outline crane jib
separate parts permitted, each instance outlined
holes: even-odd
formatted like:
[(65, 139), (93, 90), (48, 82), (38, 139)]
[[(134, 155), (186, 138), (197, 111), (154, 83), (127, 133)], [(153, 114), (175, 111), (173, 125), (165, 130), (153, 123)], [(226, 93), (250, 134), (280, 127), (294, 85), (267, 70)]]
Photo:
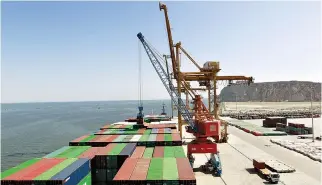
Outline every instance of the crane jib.
[(137, 35), (137, 36), (141, 42), (153, 66), (161, 80), (169, 94), (172, 100), (180, 112), (185, 121), (187, 122), (194, 132), (197, 132), (197, 128), (194, 123), (193, 116), (189, 110), (188, 110), (183, 101), (180, 97), (178, 93), (175, 89), (173, 84), (171, 80), (168, 78), (167, 73), (161, 64), (156, 55), (157, 55), (151, 48), (147, 42), (145, 41), (144, 37), (140, 31)]

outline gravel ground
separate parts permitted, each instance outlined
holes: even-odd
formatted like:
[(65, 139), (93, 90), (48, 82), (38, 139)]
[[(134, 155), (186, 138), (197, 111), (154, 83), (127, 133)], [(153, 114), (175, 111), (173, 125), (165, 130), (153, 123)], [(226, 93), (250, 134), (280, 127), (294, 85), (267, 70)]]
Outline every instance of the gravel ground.
[(276, 139), (271, 139), (271, 142), (282, 146), (291, 150), (295, 151), (304, 155), (314, 160), (322, 162), (321, 161), (321, 143), (319, 142), (310, 142), (302, 140), (294, 141), (290, 140)]

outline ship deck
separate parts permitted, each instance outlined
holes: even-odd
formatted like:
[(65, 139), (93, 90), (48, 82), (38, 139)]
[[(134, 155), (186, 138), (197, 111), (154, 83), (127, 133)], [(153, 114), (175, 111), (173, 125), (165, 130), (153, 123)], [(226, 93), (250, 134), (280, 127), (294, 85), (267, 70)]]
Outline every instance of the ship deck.
[[(222, 185), (249, 185), (270, 184), (266, 180), (260, 177), (253, 168), (252, 159), (255, 158), (278, 160), (296, 169), (296, 171), (292, 173), (280, 173), (280, 182), (277, 184), (288, 185), (317, 185), (321, 184), (321, 163), (313, 160), (307, 157), (272, 143), (269, 140), (270, 137), (266, 136), (257, 137), (242, 131), (234, 127), (228, 127), (229, 137), (228, 143), (218, 144), (218, 149), (220, 152), (220, 156), (222, 164), (222, 177), (215, 177), (210, 174), (206, 174), (200, 171), (198, 167), (206, 162), (209, 156), (206, 154), (195, 154), (194, 170), (198, 185), (207, 185), (211, 184)], [(193, 138), (193, 135), (185, 132), (184, 128), (182, 128), (183, 132), (183, 140), (190, 142)], [(187, 151), (187, 146), (184, 144), (184, 150)]]

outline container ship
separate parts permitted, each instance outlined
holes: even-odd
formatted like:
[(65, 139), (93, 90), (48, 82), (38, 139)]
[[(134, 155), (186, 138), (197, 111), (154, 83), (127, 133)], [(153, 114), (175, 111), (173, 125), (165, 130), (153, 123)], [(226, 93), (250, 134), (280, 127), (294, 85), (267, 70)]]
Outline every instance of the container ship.
[(80, 137), (70, 141), (68, 146), (65, 146), (45, 156), (26, 161), (16, 166), (1, 173), (1, 184), (6, 185), (89, 185), (108, 185), (112, 184), (119, 185), (184, 185), (195, 185), (196, 181), (193, 170), (186, 155), (182, 146), (182, 140), (177, 129), (177, 121), (168, 117), (163, 111), (162, 115), (148, 115), (143, 117), (143, 125), (137, 124), (139, 118), (131, 118), (122, 122), (103, 125), (98, 131)]

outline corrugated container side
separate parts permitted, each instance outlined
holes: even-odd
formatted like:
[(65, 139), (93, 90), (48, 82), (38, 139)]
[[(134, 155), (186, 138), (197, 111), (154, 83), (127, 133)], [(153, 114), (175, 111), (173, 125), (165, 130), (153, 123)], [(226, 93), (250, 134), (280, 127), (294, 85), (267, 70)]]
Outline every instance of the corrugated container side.
[[(97, 152), (93, 162), (92, 163), (92, 167), (95, 169), (107, 169), (108, 166), (112, 167), (116, 167), (117, 165), (117, 161), (116, 157), (108, 157), (108, 153), (117, 145), (112, 143), (113, 144), (109, 144), (105, 147), (100, 147), (99, 151)], [(93, 176), (95, 177), (94, 174)]]
[(74, 147), (66, 151), (66, 153), (64, 152), (56, 156), (56, 158), (76, 158), (83, 153), (89, 149), (90, 149), (90, 146), (81, 146), (77, 147)]
[(164, 134), (165, 141), (172, 141), (172, 137), (171, 134)]
[[(151, 159), (139, 159), (137, 162), (137, 163), (133, 172), (130, 178), (131, 181), (145, 181), (147, 176), (150, 164)], [(141, 183), (142, 185), (142, 182)]]
[(91, 173), (90, 173), (82, 179), (77, 185), (91, 185), (92, 183)]
[(142, 136), (139, 141), (145, 142), (148, 141), (149, 135), (142, 135)]
[(138, 130), (138, 134), (142, 135), (142, 133), (143, 135), (146, 129), (145, 128), (141, 128)]
[(85, 134), (87, 135), (82, 136), (71, 141), (72, 142), (79, 142), (88, 137), (89, 135), (90, 134)]
[(91, 148), (87, 150), (77, 157), (80, 158), (84, 158), (93, 159), (100, 150), (100, 149), (104, 147), (91, 147)]
[(128, 143), (119, 154), (117, 157), (118, 167), (119, 168), (123, 165), (124, 161), (130, 156), (131, 156), (135, 149), (136, 145), (135, 143)]
[(149, 142), (154, 141), (152, 142), (156, 141), (156, 138), (157, 134), (152, 134), (150, 135), (149, 136), (148, 140)]
[(165, 146), (164, 149), (164, 158), (174, 158), (175, 156), (174, 152), (174, 148), (171, 146)]
[(56, 159), (53, 159), (43, 158), (25, 168), (20, 170), (19, 171), (4, 178), (2, 179), (5, 180), (19, 180), (24, 176), (28, 175), (29, 173), (34, 171), (40, 168), (51, 160), (55, 160), (56, 162)]
[(131, 154), (131, 158), (142, 158), (143, 155), (145, 150), (145, 146), (137, 146), (132, 155)]
[(66, 159), (50, 159), (49, 161), (49, 158), (46, 162), (39, 166), (38, 167), (37, 169), (30, 171), (19, 178), (21, 180), (32, 180), (46, 171), (52, 168), (65, 160)]
[(180, 136), (180, 134), (171, 134), (173, 143), (176, 143), (176, 145), (182, 145), (182, 140)]
[(130, 141), (131, 142), (138, 142), (142, 135), (134, 135)]
[(154, 149), (153, 147), (147, 147), (145, 150), (144, 155), (143, 153), (143, 158), (152, 158)]
[(163, 180), (177, 180), (179, 179), (177, 166), (176, 159), (174, 158), (164, 158), (163, 161)]
[(63, 180), (65, 181), (64, 185), (73, 185), (78, 184), (89, 172), (90, 174), (90, 163), (88, 159), (79, 159), (73, 163), (54, 176), (50, 179), (53, 180)]
[(176, 158), (177, 163), (177, 167), (179, 176), (179, 180), (196, 180), (195, 177), (193, 170), (189, 162), (188, 158)]
[(121, 142), (125, 139), (126, 135), (119, 135), (115, 140), (114, 138), (113, 142)]
[(86, 138), (85, 138), (79, 142), (86, 142), (90, 141), (96, 137), (98, 136), (95, 135), (90, 135)]
[(128, 135), (124, 138), (123, 142), (126, 142), (127, 143), (132, 139), (133, 135)]
[(186, 157), (184, 150), (182, 146), (173, 146), (175, 158), (181, 158)]
[(115, 145), (114, 145), (113, 149), (110, 151), (109, 151), (108, 155), (119, 155), (122, 150), (123, 150), (126, 145), (125, 143), (120, 143)]
[(118, 139), (118, 135), (111, 135), (108, 139), (104, 140), (109, 143), (113, 142), (117, 137)]
[(156, 138), (156, 142), (157, 146), (164, 146), (165, 144), (164, 134), (158, 134)]
[(136, 144), (134, 143), (128, 143), (119, 154), (119, 155), (128, 156), (132, 155), (132, 154), (134, 151), (136, 147)]
[(107, 178), (108, 184), (111, 184), (111, 182), (117, 173), (118, 171), (118, 169), (107, 169)]
[(34, 158), (36, 159), (32, 159), (24, 162), (16, 166), (5, 171), (1, 173), (1, 179), (4, 179), (9, 176), (20, 171), (21, 170), (26, 168), (36, 163), (42, 159), (40, 158)]
[(102, 184), (103, 185), (103, 184), (106, 185), (107, 179), (107, 169), (95, 169), (91, 171), (91, 176), (93, 184), (97, 184), (98, 185)]
[(144, 131), (144, 135), (150, 135), (152, 131), (152, 129), (147, 129)]
[(137, 163), (138, 159), (134, 158), (128, 158), (124, 163), (116, 175), (113, 180), (129, 180), (134, 169)]
[(55, 157), (55, 156), (60, 154), (69, 149), (71, 147), (69, 146), (65, 146), (55, 151), (50, 153), (43, 157), (44, 158), (51, 158)]
[(150, 164), (147, 177), (147, 180), (162, 180), (163, 176), (163, 158), (152, 158)]
[(162, 146), (156, 146), (154, 150), (153, 157), (159, 157), (163, 158), (164, 156), (164, 147)]
[(50, 169), (46, 171), (40, 175), (35, 178), (34, 180), (48, 180), (55, 175), (68, 166), (73, 163), (78, 159), (76, 158), (69, 158), (71, 159), (67, 159), (58, 164)]

